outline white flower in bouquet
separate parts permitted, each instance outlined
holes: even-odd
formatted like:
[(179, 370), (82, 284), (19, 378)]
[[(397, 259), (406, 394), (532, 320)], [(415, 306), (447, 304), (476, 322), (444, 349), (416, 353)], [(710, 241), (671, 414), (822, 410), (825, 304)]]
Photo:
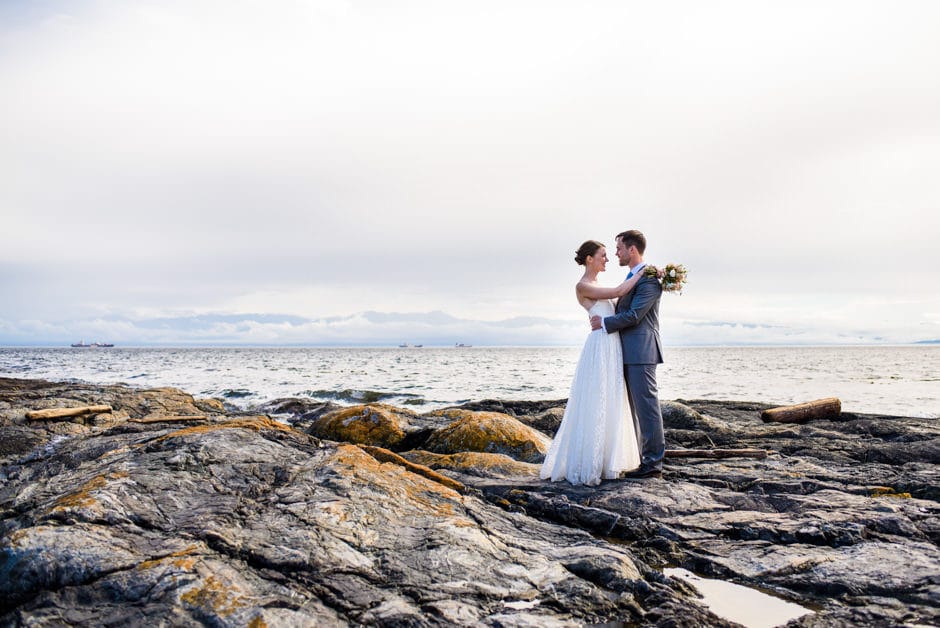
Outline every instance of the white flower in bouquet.
[(661, 269), (649, 264), (645, 269), (646, 276), (655, 277), (661, 281), (664, 292), (677, 292), (681, 294), (687, 279), (687, 270), (685, 266), (681, 264), (668, 264)]

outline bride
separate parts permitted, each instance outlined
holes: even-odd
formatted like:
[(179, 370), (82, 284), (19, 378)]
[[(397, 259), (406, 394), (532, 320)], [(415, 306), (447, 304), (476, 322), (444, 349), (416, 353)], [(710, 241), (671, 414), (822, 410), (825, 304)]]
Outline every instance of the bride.
[[(566, 479), (572, 484), (598, 485), (602, 479), (618, 479), (621, 473), (638, 467), (641, 461), (635, 427), (627, 402), (627, 393), (623, 373), (622, 347), (618, 334), (609, 334), (602, 330), (595, 330), (588, 336), (577, 365), (563, 419), (541, 468), (540, 478), (555, 481)], [(608, 258), (603, 243), (591, 240), (583, 243), (576, 253), (575, 261), (586, 269), (576, 286), (576, 295), (579, 303), (590, 315), (609, 316), (614, 315), (614, 305), (610, 300), (627, 294), (643, 276), (641, 272), (614, 288), (605, 288), (598, 285), (597, 276), (606, 269)]]

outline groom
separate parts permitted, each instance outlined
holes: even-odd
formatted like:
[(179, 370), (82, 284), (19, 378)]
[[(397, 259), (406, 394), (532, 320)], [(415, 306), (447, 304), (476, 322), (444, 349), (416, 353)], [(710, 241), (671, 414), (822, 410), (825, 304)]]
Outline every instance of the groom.
[[(642, 460), (639, 468), (622, 476), (629, 478), (661, 477), (665, 446), (664, 433), (656, 380), (656, 366), (663, 362), (659, 330), (658, 311), (662, 288), (656, 277), (643, 277), (633, 290), (617, 301), (614, 315), (602, 319), (598, 316), (591, 317), (592, 329), (603, 329), (608, 333), (619, 332), (623, 351), (624, 373), (632, 415), (640, 437)], [(638, 230), (628, 230), (616, 236), (616, 253), (621, 266), (629, 266), (628, 278), (642, 272), (645, 266), (643, 256), (646, 246), (645, 236)]]

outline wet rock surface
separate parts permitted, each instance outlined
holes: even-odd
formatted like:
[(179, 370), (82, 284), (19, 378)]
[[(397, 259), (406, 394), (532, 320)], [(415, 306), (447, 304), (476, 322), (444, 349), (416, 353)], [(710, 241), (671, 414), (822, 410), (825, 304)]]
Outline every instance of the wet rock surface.
[[(663, 479), (605, 481), (594, 489), (538, 480), (537, 446), (510, 446), (520, 432), (539, 444), (556, 430), (565, 402), (487, 401), (426, 415), (388, 407), (388, 421), (362, 425), (352, 436), (336, 431), (323, 438), (324, 419), (345, 412), (350, 425), (376, 411), (284, 399), (244, 413), (176, 391), (0, 379), (0, 625), (199, 624), (221, 625), (578, 625), (609, 622), (671, 626), (732, 625), (707, 611), (687, 583), (661, 575), (666, 564), (768, 590), (816, 609), (790, 626), (937, 624), (940, 620), (940, 526), (937, 522), (940, 442), (936, 420), (844, 414), (838, 420), (791, 425), (761, 423), (761, 403), (685, 401), (663, 403), (668, 448), (755, 447), (773, 452), (767, 459), (667, 459)], [(115, 412), (66, 421), (27, 421), (27, 409), (109, 404)], [(434, 438), (477, 426), (474, 438), (493, 441), (471, 447), (455, 438), (437, 452)], [(380, 423), (387, 428), (377, 440), (399, 452), (346, 442)]]

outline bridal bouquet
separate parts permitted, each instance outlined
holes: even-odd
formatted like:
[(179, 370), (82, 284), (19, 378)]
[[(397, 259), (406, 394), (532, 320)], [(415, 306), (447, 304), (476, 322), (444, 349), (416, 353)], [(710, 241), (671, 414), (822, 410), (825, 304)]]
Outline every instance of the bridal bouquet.
[(661, 269), (648, 264), (644, 270), (646, 276), (657, 277), (661, 281), (664, 292), (677, 292), (681, 294), (687, 280), (687, 270), (685, 266), (681, 264), (668, 264)]

